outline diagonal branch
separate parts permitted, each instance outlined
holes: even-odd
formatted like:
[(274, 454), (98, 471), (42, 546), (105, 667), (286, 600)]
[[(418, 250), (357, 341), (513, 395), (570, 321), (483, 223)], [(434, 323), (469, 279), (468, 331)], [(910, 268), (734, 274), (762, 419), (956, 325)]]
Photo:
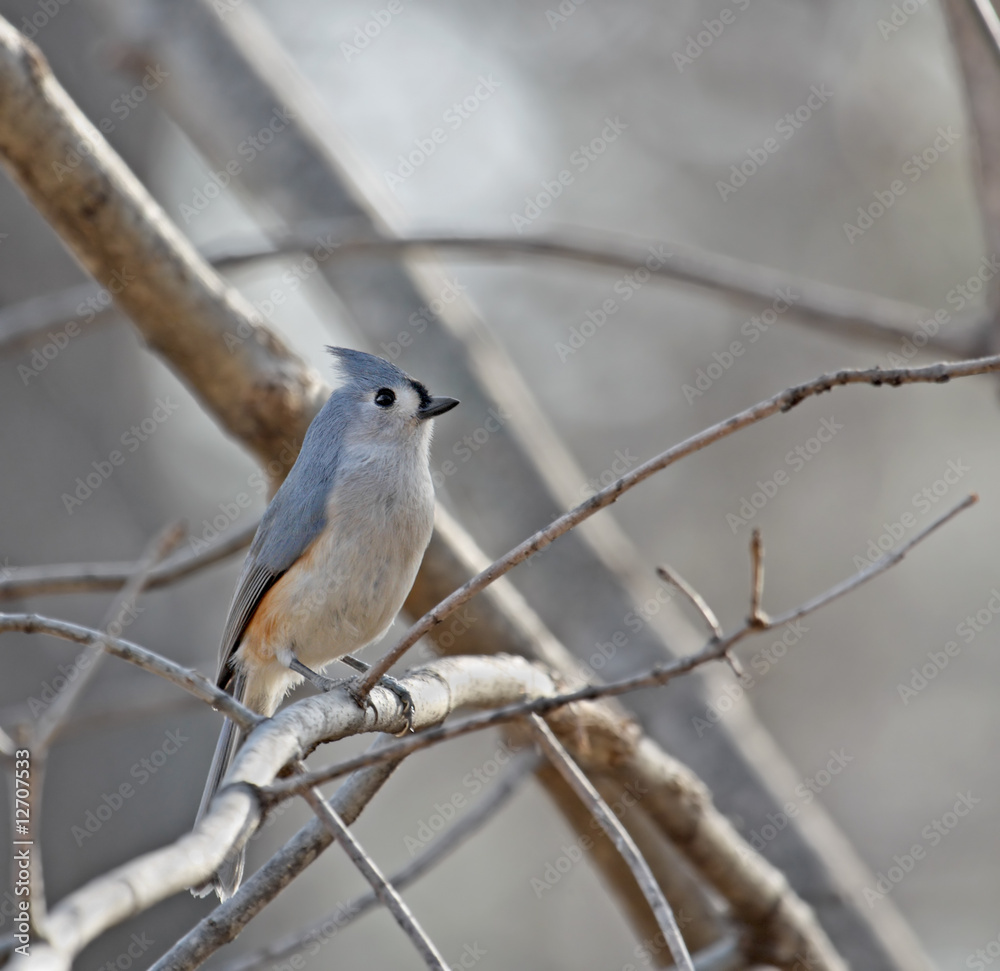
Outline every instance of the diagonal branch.
[(587, 807), (629, 866), (655, 916), (677, 966), (685, 971), (695, 971), (674, 914), (634, 841), (620, 821), (581, 770), (573, 761), (543, 719), (535, 713), (529, 719), (539, 746), (561, 775)]
[(491, 564), (414, 623), (395, 646), (373, 665), (363, 680), (360, 693), (362, 698), (405, 652), (434, 627), (490, 584), (602, 509), (614, 503), (620, 496), (646, 479), (676, 462), (768, 417), (789, 411), (808, 398), (842, 386), (861, 384), (896, 387), (912, 383), (945, 383), (951, 379), (1000, 371), (1000, 355), (971, 360), (912, 368), (840, 370), (787, 389), (708, 428), (643, 463), (568, 512), (560, 516)]
[[(354, 864), (371, 886), (376, 896), (389, 911), (413, 943), (428, 968), (434, 971), (448, 971), (443, 957), (418, 922), (396, 888), (386, 878), (377, 865), (350, 831), (348, 826), (317, 789), (313, 788), (304, 793), (305, 799), (334, 839), (339, 843)], [(294, 766), (299, 773), (305, 771), (303, 763), (299, 759)]]
[(442, 741), (511, 721), (527, 714), (544, 714), (575, 703), (616, 696), (644, 688), (662, 685), (709, 662), (722, 659), (738, 643), (750, 635), (781, 627), (802, 618), (854, 590), (899, 563), (916, 546), (956, 516), (976, 503), (979, 498), (973, 494), (939, 517), (899, 547), (811, 600), (777, 616), (762, 614), (755, 620), (748, 619), (741, 628), (722, 638), (714, 637), (699, 651), (631, 677), (598, 685), (591, 685), (569, 692), (518, 702), (502, 708), (469, 717), (460, 722), (427, 729), (387, 745), (376, 753), (366, 753), (325, 768), (273, 784), (260, 794), (269, 803), (300, 794), (306, 787), (318, 785), (383, 760), (401, 757)]
[[(266, 464), (279, 456), (287, 439), (298, 441), (321, 402), (324, 384), (268, 330), (262, 327), (253, 307), (210, 268), (98, 131), (82, 114), (53, 76), (40, 50), (6, 22), (0, 19), (0, 161), (83, 266), (114, 298), (152, 347), (158, 350), (227, 432), (245, 442)], [(71, 169), (65, 163), (72, 154), (81, 161)]]
[[(430, 843), (427, 848), (389, 878), (390, 883), (398, 889), (403, 890), (429, 872), (461, 844), (501, 812), (538, 765), (539, 759), (533, 752), (521, 752), (515, 759), (506, 772), (476, 804), (453, 825)], [(299, 951), (311, 943), (325, 944), (335, 934), (377, 905), (378, 899), (374, 891), (369, 891), (338, 907), (336, 911), (253, 952), (239, 957), (225, 966), (221, 971), (258, 971)]]

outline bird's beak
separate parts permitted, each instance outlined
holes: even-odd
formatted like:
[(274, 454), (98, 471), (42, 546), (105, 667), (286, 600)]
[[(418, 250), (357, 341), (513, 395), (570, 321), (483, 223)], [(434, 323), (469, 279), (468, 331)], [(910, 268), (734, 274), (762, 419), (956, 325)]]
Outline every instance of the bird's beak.
[(417, 412), (417, 417), (422, 420), (427, 420), (442, 415), (459, 404), (459, 400), (445, 396), (431, 397), (427, 404), (419, 408)]

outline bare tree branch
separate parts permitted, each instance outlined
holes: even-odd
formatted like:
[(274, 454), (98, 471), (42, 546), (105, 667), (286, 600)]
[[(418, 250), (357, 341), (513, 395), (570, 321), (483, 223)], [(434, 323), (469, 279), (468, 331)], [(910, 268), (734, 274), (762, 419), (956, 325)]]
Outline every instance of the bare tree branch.
[[(640, 274), (642, 283), (649, 278), (698, 286), (744, 302), (771, 306), (780, 294), (789, 294), (789, 317), (842, 336), (896, 344), (911, 338), (923, 319), (934, 312), (896, 300), (829, 284), (725, 255), (675, 243), (597, 234), (574, 226), (539, 236), (481, 235), (439, 232), (390, 236), (373, 234), (368, 222), (347, 219), (305, 222), (284, 233), (274, 233), (277, 242), (269, 248), (239, 240), (217, 240), (205, 255), (219, 269), (231, 269), (261, 260), (316, 249), (317, 239), (332, 238), (334, 260), (363, 251), (384, 254), (445, 252), (463, 259), (543, 258)], [(965, 337), (947, 339), (928, 336), (926, 346), (953, 356), (969, 356), (979, 350)], [(969, 316), (967, 323), (980, 322), (982, 315)]]
[[(7, 567), (0, 576), (0, 601), (43, 595), (107, 591), (120, 589), (136, 571), (138, 563), (100, 563), (58, 564), (35, 566)], [(238, 553), (250, 545), (257, 526), (255, 522), (248, 526), (212, 543), (208, 548), (197, 552), (187, 550), (168, 558), (150, 571), (145, 589), (155, 589), (172, 584)]]
[(88, 646), (99, 646), (105, 651), (171, 682), (231, 718), (243, 728), (250, 728), (262, 721), (262, 717), (244, 706), (203, 676), (130, 641), (111, 637), (102, 632), (64, 621), (52, 619), (35, 614), (12, 614), (0, 613), (0, 632), (17, 631), (32, 634), (45, 634)]
[(596, 789), (570, 757), (543, 719), (535, 713), (529, 716), (538, 743), (545, 754), (593, 815), (628, 864), (654, 914), (676, 963), (684, 971), (694, 971), (690, 956), (671, 908), (634, 841)]
[(272, 784), (260, 794), (269, 803), (299, 795), (308, 787), (315, 786), (384, 760), (405, 756), (436, 743), (507, 722), (528, 714), (544, 714), (575, 703), (612, 697), (644, 688), (662, 685), (709, 662), (722, 659), (739, 642), (751, 635), (781, 627), (804, 617), (859, 587), (897, 564), (916, 546), (963, 511), (978, 502), (978, 496), (973, 494), (939, 517), (904, 543), (865, 568), (812, 599), (783, 614), (772, 617), (762, 612), (732, 633), (722, 638), (712, 638), (700, 651), (623, 680), (583, 687), (569, 692), (517, 702), (508, 706), (469, 717), (458, 723), (442, 725), (413, 734), (387, 745), (376, 753), (366, 753), (330, 766)]
[(860, 384), (897, 387), (911, 383), (945, 383), (951, 379), (1000, 371), (1000, 355), (949, 364), (941, 363), (915, 368), (840, 370), (787, 389), (716, 424), (646, 461), (516, 546), (454, 592), (410, 627), (397, 644), (373, 665), (363, 679), (360, 691), (362, 697), (417, 641), (488, 585), (599, 511), (615, 502), (622, 494), (675, 462), (772, 415), (789, 411), (806, 399), (841, 386)]
[[(405, 866), (389, 877), (389, 882), (401, 891), (429, 872), (440, 862), (500, 813), (539, 763), (538, 755), (526, 751), (518, 754), (506, 771), (475, 804), (450, 827), (433, 840), (427, 847)], [(281, 960), (315, 942), (322, 944), (380, 902), (373, 890), (357, 897), (309, 925), (270, 943), (265, 947), (237, 958), (224, 966), (220, 971), (259, 971), (267, 965)]]
[[(423, 929), (395, 887), (388, 881), (375, 862), (354, 837), (349, 828), (318, 790), (314, 788), (307, 790), (304, 794), (306, 800), (334, 839), (339, 843), (355, 866), (369, 883), (381, 903), (386, 907), (414, 945), (426, 965), (434, 971), (448, 971), (444, 958)], [(298, 772), (305, 772), (304, 764), (298, 760), (294, 765)]]
[[(247, 879), (230, 899), (219, 905), (175, 944), (151, 967), (150, 971), (189, 971), (197, 967), (219, 948), (232, 941), (255, 916), (307, 867), (315, 861), (334, 840), (320, 820), (313, 818), (262, 867)], [(390, 776), (398, 763), (390, 762), (373, 766), (351, 776), (329, 801), (347, 823), (353, 822)], [(383, 735), (374, 744), (378, 747), (386, 741)]]
[[(247, 444), (267, 465), (284, 452), (289, 466), (297, 450), (283, 446), (289, 438), (297, 442), (323, 399), (324, 385), (260, 322), (251, 305), (214, 273), (59, 85), (38, 48), (3, 20), (0, 24), (0, 161), (90, 274), (107, 289), (152, 347), (160, 352), (227, 431)], [(65, 161), (82, 146), (89, 148), (72, 169)]]

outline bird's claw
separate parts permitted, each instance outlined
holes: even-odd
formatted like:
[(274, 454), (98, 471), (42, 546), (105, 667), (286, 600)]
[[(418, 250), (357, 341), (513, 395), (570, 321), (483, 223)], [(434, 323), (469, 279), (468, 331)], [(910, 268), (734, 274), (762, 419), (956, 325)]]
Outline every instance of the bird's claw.
[[(393, 693), (402, 705), (406, 726), (398, 735), (402, 735), (413, 731), (414, 702), (411, 694), (398, 680), (386, 674), (379, 679), (378, 684)], [(349, 689), (351, 696), (358, 705), (366, 710), (370, 708), (375, 712), (375, 707), (369, 693), (362, 694), (360, 690), (360, 679), (351, 679), (353, 685)]]

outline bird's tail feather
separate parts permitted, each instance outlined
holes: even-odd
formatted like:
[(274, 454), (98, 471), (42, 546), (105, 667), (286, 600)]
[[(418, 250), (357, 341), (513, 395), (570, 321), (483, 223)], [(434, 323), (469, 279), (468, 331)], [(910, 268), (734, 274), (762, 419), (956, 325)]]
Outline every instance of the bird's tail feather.
[[(233, 721), (226, 719), (217, 744), (195, 822), (195, 826), (206, 813), (212, 800), (231, 764), (238, 748), (243, 739), (243, 733)], [(204, 897), (214, 889), (222, 901), (232, 896), (239, 887), (243, 875), (245, 859), (245, 846), (226, 857), (212, 878), (207, 882), (191, 889), (195, 896)], [(243, 676), (238, 673), (231, 685), (231, 692), (237, 700), (242, 700), (245, 685)]]

